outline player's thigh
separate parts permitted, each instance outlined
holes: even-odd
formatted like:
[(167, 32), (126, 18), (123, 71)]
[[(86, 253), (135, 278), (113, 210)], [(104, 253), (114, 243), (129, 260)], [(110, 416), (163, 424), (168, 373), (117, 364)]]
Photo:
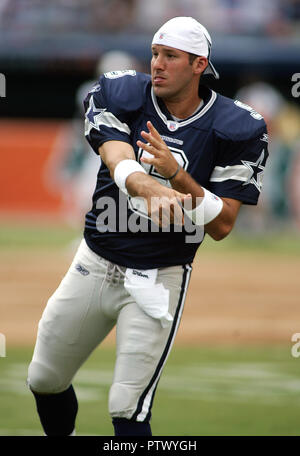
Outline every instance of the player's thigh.
[(56, 392), (64, 390), (71, 381), (75, 373), (91, 352), (106, 336), (114, 325), (114, 321), (101, 312), (99, 303), (102, 284), (105, 279), (106, 269), (105, 264), (101, 264), (99, 258), (90, 252), (85, 244), (77, 253), (72, 264), (63, 280), (48, 302), (38, 326), (38, 333), (32, 361), (29, 367), (29, 385), (37, 391)]
[(113, 416), (131, 418), (133, 417), (139, 421), (144, 420), (149, 412), (156, 387), (177, 333), (182, 313), (191, 270), (191, 267), (178, 267), (174, 268), (164, 268), (159, 271), (158, 280), (170, 291), (169, 311), (173, 318), (169, 326), (163, 327), (160, 321), (149, 316), (134, 302), (124, 306), (120, 312), (117, 323), (117, 357), (113, 383), (110, 393), (110, 411)]
[(95, 317), (89, 326), (87, 331), (82, 331), (79, 339), (73, 344), (69, 344), (58, 337), (48, 334), (39, 333), (37, 339), (32, 360), (29, 366), (28, 373), (28, 384), (33, 391), (43, 393), (57, 393), (66, 390), (71, 383), (78, 370), (92, 352), (110, 331), (114, 325), (114, 321), (110, 320), (103, 321), (102, 318), (97, 325)]
[[(173, 341), (178, 328), (183, 310), (190, 272), (190, 268), (186, 267), (176, 267), (172, 268), (164, 268), (159, 270), (157, 281), (162, 283), (165, 288), (169, 290), (169, 311), (173, 318), (173, 320), (167, 327), (163, 327), (160, 320), (150, 317), (133, 301), (122, 308), (119, 314), (117, 322), (117, 357), (123, 354), (131, 354), (145, 360), (145, 363), (149, 365), (149, 370), (151, 370), (151, 362), (156, 365), (161, 356), (163, 351), (169, 347)], [(127, 368), (121, 368), (128, 373)]]

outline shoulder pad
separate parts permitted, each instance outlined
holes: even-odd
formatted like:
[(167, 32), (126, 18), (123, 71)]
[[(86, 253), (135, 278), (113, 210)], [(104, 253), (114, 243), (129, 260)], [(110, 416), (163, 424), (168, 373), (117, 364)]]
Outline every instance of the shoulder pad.
[(262, 131), (266, 129), (266, 125), (262, 115), (257, 112), (250, 106), (245, 104), (238, 100), (233, 100), (229, 98), (219, 95), (216, 105), (216, 116), (214, 124), (214, 129), (222, 136), (232, 140), (241, 141), (257, 137)]
[(151, 85), (151, 79), (150, 75), (139, 73), (133, 70), (124, 70), (122, 71), (114, 71), (103, 74), (99, 80), (100, 89), (106, 101), (107, 107), (116, 114), (124, 112), (132, 112), (141, 109), (145, 102), (146, 97), (147, 87)]

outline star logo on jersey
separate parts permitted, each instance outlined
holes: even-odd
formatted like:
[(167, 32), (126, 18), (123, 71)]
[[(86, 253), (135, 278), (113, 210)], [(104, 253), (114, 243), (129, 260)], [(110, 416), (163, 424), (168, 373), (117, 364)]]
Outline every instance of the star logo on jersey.
[(90, 98), (89, 103), (89, 107), (86, 113), (86, 120), (87, 126), (85, 134), (89, 134), (90, 130), (93, 128), (99, 131), (100, 119), (103, 115), (103, 114), (106, 110), (106, 108), (97, 108), (95, 105), (93, 95)]
[(268, 143), (268, 134), (264, 133), (263, 134), (262, 138), (259, 139), (262, 141)]
[(243, 165), (247, 167), (251, 173), (250, 175), (249, 173), (249, 177), (247, 180), (243, 185), (252, 184), (257, 188), (260, 193), (262, 186), (263, 173), (264, 173), (265, 166), (261, 166), (264, 159), (265, 154), (265, 150), (263, 149), (261, 154), (257, 161), (255, 162), (248, 161), (244, 160), (242, 160)]
[(101, 87), (99, 83), (95, 84), (97, 85), (94, 85), (90, 91), (90, 93), (94, 93), (100, 91), (101, 89)]

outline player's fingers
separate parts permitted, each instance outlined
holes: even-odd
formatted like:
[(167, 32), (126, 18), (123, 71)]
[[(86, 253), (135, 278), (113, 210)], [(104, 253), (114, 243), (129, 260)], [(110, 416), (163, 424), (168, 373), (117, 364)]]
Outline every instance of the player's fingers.
[(160, 198), (159, 197), (155, 197), (151, 199), (151, 218), (158, 226), (163, 227), (164, 227), (170, 224), (170, 217), (165, 213), (167, 209), (169, 213), (169, 209), (167, 203), (168, 198), (164, 197)]
[(184, 215), (182, 205), (182, 201), (186, 195), (181, 196), (180, 198), (176, 196), (173, 199), (172, 207), (172, 211), (173, 223), (176, 225), (182, 225), (184, 222)]
[(141, 157), (140, 160), (141, 162), (155, 166), (156, 162), (156, 159), (152, 158)]
[(165, 146), (166, 146), (163, 140), (160, 139), (160, 140), (155, 137), (150, 133), (144, 132), (146, 131), (142, 131), (141, 134), (142, 137), (154, 147), (158, 149), (160, 149)]
[(150, 216), (153, 222), (157, 225), (161, 227), (162, 225), (160, 217), (159, 208), (158, 208), (155, 210), (150, 211)]
[(183, 225), (184, 223), (184, 215), (181, 204), (178, 204), (178, 201), (176, 205), (175, 203), (172, 207), (173, 212), (172, 215), (173, 223), (176, 225)]
[(192, 197), (192, 195), (190, 193), (186, 194), (181, 193), (176, 191), (176, 195), (175, 195), (178, 201), (182, 202), (187, 201), (189, 201)]
[(150, 132), (153, 136), (154, 137), (158, 140), (159, 140), (164, 143), (164, 142), (160, 135), (156, 129), (151, 122), (152, 121), (147, 121), (147, 126)]
[(163, 210), (162, 206), (159, 206), (158, 214), (159, 216), (159, 222), (160, 226), (164, 226), (163, 214)]
[(159, 156), (159, 151), (152, 146), (153, 145), (147, 144), (139, 140), (136, 143), (138, 147), (139, 147), (146, 151), (155, 156)]
[(181, 217), (182, 223), (180, 224), (184, 224), (184, 215), (183, 208), (191, 210), (192, 208), (192, 198), (191, 194), (187, 194), (189, 195), (179, 195), (176, 197), (181, 210)]
[(170, 205), (166, 206), (162, 206), (160, 213), (161, 226), (164, 228), (169, 227), (173, 220), (173, 213)]
[(163, 198), (161, 202), (160, 211), (160, 215), (161, 225), (164, 227), (170, 226), (170, 224), (182, 225), (184, 221), (182, 208), (176, 197), (172, 197), (170, 198)]

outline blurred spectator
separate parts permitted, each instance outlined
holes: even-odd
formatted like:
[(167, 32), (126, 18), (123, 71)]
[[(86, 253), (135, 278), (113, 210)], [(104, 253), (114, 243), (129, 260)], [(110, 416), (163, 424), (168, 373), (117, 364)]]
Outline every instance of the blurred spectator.
[(207, 27), (212, 32), (226, 33), (261, 34), (267, 33), (272, 24), (278, 24), (286, 21), (280, 10), (280, 0), (209, 0), (185, 0), (184, 2), (180, 0), (166, 0), (162, 2), (159, 0), (138, 0), (136, 7), (136, 24), (142, 30), (152, 32), (168, 19), (175, 16), (193, 16)]
[(132, 27), (133, 18), (136, 0), (92, 0), (90, 5), (91, 13), (91, 21), (90, 26), (91, 30), (98, 33), (111, 32), (116, 33), (124, 31), (131, 27)]
[[(241, 88), (236, 95), (237, 99), (249, 105), (263, 116), (267, 124), (269, 136), (269, 151), (270, 155), (264, 176), (263, 189), (258, 208), (255, 212), (248, 207), (243, 207), (241, 217), (237, 229), (241, 227), (248, 232), (262, 232), (278, 230), (290, 227), (295, 216), (293, 206), (295, 188), (291, 187), (291, 179), (294, 163), (300, 156), (300, 151), (298, 143), (300, 139), (300, 111), (294, 106), (289, 104), (274, 87), (265, 82), (257, 82)], [(297, 179), (300, 180), (300, 172)]]
[(214, 33), (238, 33), (254, 35), (272, 35), (288, 33), (299, 33), (300, 9), (300, 0), (184, 0), (84, 0), (53, 0), (48, 3), (42, 0), (1, 0), (0, 5), (0, 24), (2, 30), (21, 32), (25, 31), (31, 35), (39, 34), (72, 33), (104, 33), (111, 32), (115, 33), (136, 31), (150, 33), (154, 32), (162, 23), (174, 16), (194, 16)]
[(40, 33), (68, 33), (72, 32), (79, 33), (83, 32), (88, 33), (94, 32), (101, 33), (109, 31), (119, 31), (127, 27), (131, 22), (132, 14), (136, 0), (86, 0), (83, 2), (80, 0), (53, 0), (47, 3), (42, 0), (3, 0), (0, 10), (0, 23), (3, 29), (22, 31), (27, 31), (31, 34)]
[(280, 5), (283, 15), (292, 22), (295, 21), (300, 21), (300, 1), (298, 0), (284, 0), (280, 2)]
[(218, 3), (219, 16), (223, 17), (224, 31), (231, 33), (238, 33), (254, 35), (259, 35), (268, 34), (268, 30), (271, 25), (275, 23), (278, 24), (282, 21), (284, 21), (280, 14), (280, 0), (252, 0), (251, 2), (247, 0), (219, 0)]
[[(200, 0), (185, 0), (184, 2), (181, 0), (163, 0), (165, 1), (157, 0), (140, 0), (136, 3), (135, 18), (135, 26), (140, 32), (153, 33), (165, 22), (175, 16), (196, 16), (199, 3), (204, 3)], [(207, 4), (202, 11), (201, 22), (205, 23), (204, 18), (206, 14), (206, 9), (215, 3), (215, 0), (211, 0), (211, 2), (205, 2)]]

